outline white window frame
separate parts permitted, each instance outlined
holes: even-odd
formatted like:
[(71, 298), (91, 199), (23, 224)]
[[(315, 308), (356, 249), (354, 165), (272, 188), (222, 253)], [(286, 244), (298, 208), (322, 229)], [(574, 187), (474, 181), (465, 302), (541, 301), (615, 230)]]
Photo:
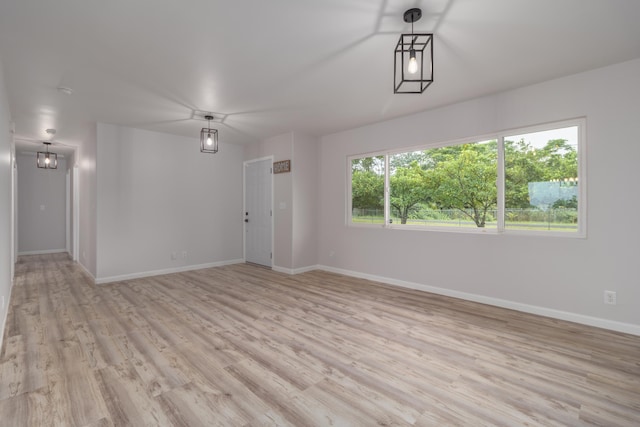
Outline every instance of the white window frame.
[[(403, 230), (411, 230), (481, 234), (523, 235), (572, 238), (587, 238), (587, 189), (586, 132), (586, 117), (565, 120), (511, 129), (494, 133), (471, 137), (397, 149), (356, 154), (347, 157), (347, 200), (346, 225), (351, 227), (380, 228)], [(423, 226), (389, 223), (390, 213), (390, 175), (389, 160), (392, 155), (410, 152), (486, 141), (497, 140), (497, 212), (497, 228), (477, 228), (433, 226)], [(505, 227), (505, 166), (504, 139), (509, 136), (553, 130), (577, 126), (578, 132), (577, 150), (578, 164), (578, 228), (575, 232), (510, 229)], [(373, 224), (353, 222), (352, 213), (352, 161), (358, 159), (378, 156), (384, 156), (385, 165), (384, 188), (384, 223)]]

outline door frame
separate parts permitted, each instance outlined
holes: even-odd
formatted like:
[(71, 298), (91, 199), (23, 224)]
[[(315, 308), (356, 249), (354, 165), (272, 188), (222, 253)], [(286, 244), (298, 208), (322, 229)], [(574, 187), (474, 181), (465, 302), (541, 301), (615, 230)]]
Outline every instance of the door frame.
[(68, 253), (71, 257), (72, 251), (71, 247), (72, 243), (71, 217), (72, 211), (71, 202), (72, 198), (71, 179), (71, 171), (68, 167), (65, 174), (65, 248)]
[[(241, 218), (242, 218), (243, 242), (243, 259), (246, 263), (246, 230), (244, 221), (246, 209), (246, 169), (249, 164), (266, 160), (270, 160), (271, 165), (273, 165), (274, 157), (275, 156), (272, 155), (249, 160), (243, 162), (243, 206)], [(276, 256), (274, 243), (275, 239), (274, 230), (274, 175), (273, 172), (270, 174), (271, 184), (270, 206), (271, 214), (270, 222), (271, 228), (271, 268), (273, 268), (275, 257)]]
[(11, 287), (13, 287), (15, 275), (15, 265), (18, 260), (18, 249), (17, 245), (18, 239), (17, 233), (18, 223), (17, 207), (18, 203), (17, 187), (18, 183), (17, 166), (17, 155), (15, 147), (14, 131), (13, 128), (14, 126), (12, 121), (11, 128), (12, 128), (10, 140), (11, 154), (11, 212), (10, 216), (11, 228), (10, 236), (11, 243), (11, 247), (10, 251), (11, 255), (10, 271), (11, 283)]
[(77, 160), (78, 150), (75, 150), (74, 155), (74, 164), (71, 169), (72, 173), (72, 190), (73, 194), (72, 215), (72, 258), (74, 262), (78, 262), (79, 256), (80, 226), (79, 222), (80, 202), (79, 197), (80, 193), (79, 184), (79, 169)]

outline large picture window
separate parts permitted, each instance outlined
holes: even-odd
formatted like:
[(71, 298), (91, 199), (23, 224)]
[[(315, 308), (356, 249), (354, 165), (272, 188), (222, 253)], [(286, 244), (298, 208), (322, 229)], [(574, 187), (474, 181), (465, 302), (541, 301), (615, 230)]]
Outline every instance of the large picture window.
[(448, 229), (452, 230), (501, 232), (510, 231), (579, 236), (584, 235), (584, 179), (581, 175), (583, 119), (539, 127), (512, 131), (479, 141), (466, 141), (412, 149), (408, 151), (390, 152), (350, 158), (351, 177), (350, 184), (350, 223), (355, 224), (378, 224), (387, 227)]

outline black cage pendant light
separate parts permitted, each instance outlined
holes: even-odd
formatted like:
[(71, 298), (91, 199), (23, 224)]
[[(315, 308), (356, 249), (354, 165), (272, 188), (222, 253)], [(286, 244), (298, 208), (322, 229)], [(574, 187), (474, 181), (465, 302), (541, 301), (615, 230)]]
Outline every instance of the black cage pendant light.
[(47, 169), (57, 169), (57, 154), (49, 151), (49, 147), (51, 144), (51, 142), (42, 142), (45, 144), (46, 150), (45, 152), (39, 151), (37, 153), (37, 167)]
[(204, 153), (218, 153), (218, 130), (210, 128), (210, 121), (215, 118), (211, 115), (205, 115), (204, 117), (208, 122), (207, 128), (202, 128), (200, 136), (200, 151)]
[(394, 93), (422, 93), (433, 81), (433, 33), (413, 33), (413, 23), (419, 20), (422, 15), (421, 9), (417, 8), (413, 8), (406, 11), (403, 17), (405, 22), (411, 23), (411, 34), (401, 34), (400, 38), (395, 48), (394, 61)]

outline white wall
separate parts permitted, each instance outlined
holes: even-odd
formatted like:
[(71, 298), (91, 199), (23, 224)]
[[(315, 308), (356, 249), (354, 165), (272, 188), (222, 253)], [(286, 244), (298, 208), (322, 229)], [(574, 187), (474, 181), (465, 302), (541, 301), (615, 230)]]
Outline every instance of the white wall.
[[(75, 230), (74, 217), (74, 179), (75, 157), (75, 153), (69, 156), (67, 163), (67, 173), (69, 177), (69, 185), (68, 204), (67, 208), (69, 217), (67, 233), (69, 237), (68, 246), (67, 248), (70, 255), (73, 257), (74, 251), (74, 244), (75, 239), (74, 234)], [(79, 219), (75, 218), (75, 222)]]
[[(319, 263), (331, 269), (478, 300), (640, 334), (640, 276), (638, 268), (640, 233), (636, 218), (640, 212), (640, 169), (637, 165), (640, 158), (640, 83), (640, 59), (543, 83), (323, 137), (320, 148), (320, 181), (318, 248)], [(346, 227), (345, 222), (347, 170), (346, 161), (347, 155), (439, 142), (580, 116), (587, 117), (588, 238), (583, 239), (397, 230)], [(617, 291), (618, 305), (603, 305), (604, 289)]]
[(12, 283), (12, 257), (11, 244), (12, 226), (11, 222), (12, 212), (12, 192), (13, 144), (13, 139), (10, 126), (11, 119), (7, 95), (5, 88), (3, 70), (0, 61), (0, 323), (0, 349), (2, 345)]
[(280, 272), (295, 273), (315, 267), (317, 263), (317, 175), (318, 165), (317, 150), (318, 139), (296, 132), (290, 132), (269, 138), (246, 148), (245, 153), (245, 161), (268, 156), (274, 156), (274, 161), (291, 160), (291, 173), (274, 174), (274, 247), (273, 268)]
[(66, 252), (66, 160), (58, 156), (58, 169), (44, 169), (36, 167), (36, 158), (35, 153), (18, 153), (16, 157), (18, 172), (18, 216), (20, 220), (18, 224), (18, 250), (20, 254), (55, 252)]
[[(243, 147), (220, 143), (220, 151), (216, 154), (201, 154), (197, 139), (104, 124), (98, 124), (97, 141), (97, 201), (97, 282), (171, 271), (178, 271), (189, 267), (236, 262), (242, 258), (242, 175)], [(171, 260), (172, 251), (177, 253), (177, 259)]]
[(295, 271), (317, 265), (317, 218), (318, 178), (317, 174), (318, 166), (317, 149), (318, 143), (317, 139), (296, 132), (294, 136), (292, 162), (292, 201), (293, 205), (292, 212), (292, 252), (293, 256), (292, 267)]
[(83, 141), (83, 145), (79, 148), (78, 165), (80, 169), (79, 176), (79, 202), (80, 206), (79, 213), (79, 262), (89, 274), (95, 278), (97, 273), (97, 208), (97, 172), (96, 167), (97, 145), (97, 128), (95, 124), (90, 127)]

